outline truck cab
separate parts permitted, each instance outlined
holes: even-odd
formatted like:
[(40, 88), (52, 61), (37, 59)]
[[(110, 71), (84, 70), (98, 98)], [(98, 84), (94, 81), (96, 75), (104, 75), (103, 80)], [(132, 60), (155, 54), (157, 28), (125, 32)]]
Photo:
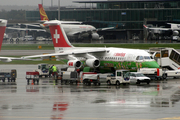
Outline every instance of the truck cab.
[(110, 75), (107, 76), (106, 81), (108, 85), (114, 84), (118, 85), (122, 84), (125, 85), (130, 83), (129, 76), (130, 72), (127, 70), (116, 70), (114, 74)]
[(40, 72), (39, 73), (39, 77), (46, 76), (44, 77), (48, 77), (49, 73), (49, 68), (48, 64), (44, 63), (40, 64), (38, 64), (38, 69), (34, 71)]

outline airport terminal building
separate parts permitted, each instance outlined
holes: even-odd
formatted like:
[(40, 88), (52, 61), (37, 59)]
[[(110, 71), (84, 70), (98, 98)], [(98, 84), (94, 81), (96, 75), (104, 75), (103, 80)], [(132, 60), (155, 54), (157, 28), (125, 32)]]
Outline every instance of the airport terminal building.
[[(110, 27), (118, 25), (117, 29), (116, 29), (100, 32), (104, 37), (106, 39), (111, 39), (119, 41), (125, 40), (128, 41), (138, 39), (145, 40), (146, 38), (144, 31), (145, 31), (143, 25), (146, 24), (151, 24), (155, 26), (161, 26), (170, 27), (165, 23), (171, 22), (176, 23), (180, 23), (180, 1), (178, 0), (109, 0), (105, 1), (74, 1), (75, 3), (84, 4), (85, 8), (73, 8), (61, 7), (60, 12), (60, 19), (63, 20), (71, 20), (82, 21), (88, 24), (90, 24), (96, 27), (97, 28)], [(30, 21), (40, 20), (39, 10), (36, 11), (26, 11), (26, 19)], [(45, 9), (46, 12), (50, 20), (57, 19), (58, 17), (58, 12), (56, 8), (56, 10), (50, 9)], [(89, 5), (92, 7), (87, 7), (85, 6)]]

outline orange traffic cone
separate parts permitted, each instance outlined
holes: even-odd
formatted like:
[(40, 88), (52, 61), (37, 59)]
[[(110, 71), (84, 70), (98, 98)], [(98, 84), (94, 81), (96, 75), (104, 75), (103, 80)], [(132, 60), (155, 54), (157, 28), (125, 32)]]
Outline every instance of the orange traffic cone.
[(34, 85), (34, 82), (32, 78), (32, 82), (31, 85)]

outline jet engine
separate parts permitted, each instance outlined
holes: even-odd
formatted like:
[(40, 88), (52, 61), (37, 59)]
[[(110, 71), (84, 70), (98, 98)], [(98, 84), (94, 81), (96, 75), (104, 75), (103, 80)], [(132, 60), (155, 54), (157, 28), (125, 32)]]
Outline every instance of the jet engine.
[(86, 65), (92, 68), (96, 68), (100, 66), (100, 61), (97, 59), (87, 59), (86, 61)]
[(91, 36), (93, 40), (98, 40), (99, 38), (99, 34), (95, 33), (92, 33)]
[(178, 36), (179, 35), (179, 31), (175, 30), (174, 32), (173, 30), (173, 36)]
[(9, 62), (13, 61), (9, 58), (5, 59), (1, 59), (2, 62)]
[(79, 60), (69, 60), (67, 64), (69, 68), (70, 67), (73, 67), (77, 69), (81, 68), (82, 64)]

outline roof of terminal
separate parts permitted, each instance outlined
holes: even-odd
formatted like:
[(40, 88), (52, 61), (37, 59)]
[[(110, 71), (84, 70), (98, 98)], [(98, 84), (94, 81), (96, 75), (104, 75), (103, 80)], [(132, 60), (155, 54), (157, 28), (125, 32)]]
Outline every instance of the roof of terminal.
[(167, 2), (170, 1), (168, 2), (176, 1), (180, 1), (178, 0), (114, 0), (116, 1), (110, 0), (112, 1), (74, 1), (72, 2), (79, 3), (109, 3), (122, 2)]

